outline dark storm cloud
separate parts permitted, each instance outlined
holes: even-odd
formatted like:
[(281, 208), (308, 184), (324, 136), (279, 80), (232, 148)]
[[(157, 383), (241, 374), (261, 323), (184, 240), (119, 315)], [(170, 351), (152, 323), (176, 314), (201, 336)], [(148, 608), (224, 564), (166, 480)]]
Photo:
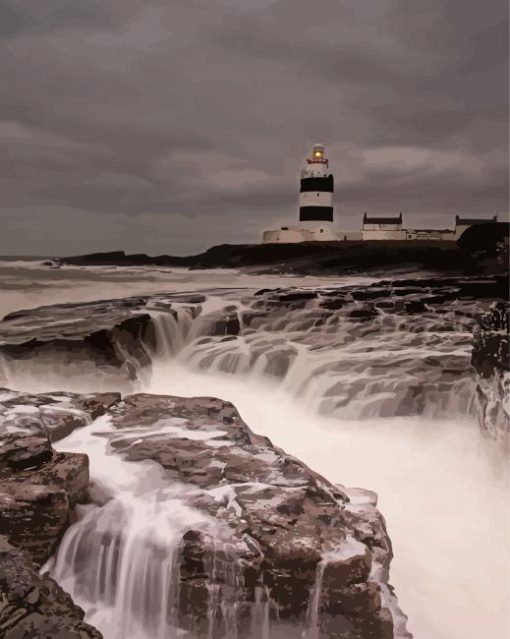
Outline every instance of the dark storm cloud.
[(148, 1), (6, 0), (0, 4), (0, 72), (3, 88), (0, 98), (0, 223), (0, 253), (63, 253), (114, 248), (153, 252), (187, 252), (221, 241), (257, 242), (264, 227), (294, 218), (297, 172), (310, 143), (326, 142), (337, 179), (336, 206), (343, 225), (356, 229), (362, 213), (404, 211), (412, 224), (450, 226), (454, 214), (487, 215), (507, 210), (507, 2), (469, 3), (459, 0), (405, 0), (322, 0), (312, 3), (299, 0), (255, 0), (249, 4), (226, 0)]

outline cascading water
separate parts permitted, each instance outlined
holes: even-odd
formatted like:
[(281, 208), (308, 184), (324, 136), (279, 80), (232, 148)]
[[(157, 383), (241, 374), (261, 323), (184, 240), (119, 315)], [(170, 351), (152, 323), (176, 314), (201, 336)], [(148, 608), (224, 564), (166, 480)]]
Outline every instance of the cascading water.
[[(408, 626), (417, 639), (478, 639), (490, 627), (494, 639), (507, 636), (509, 593), (507, 581), (509, 520), (506, 499), (508, 473), (499, 460), (500, 450), (481, 436), (471, 410), (474, 382), (469, 369), (470, 334), (462, 324), (457, 332), (425, 331), (409, 332), (410, 325), (397, 331), (389, 331), (350, 342), (335, 334), (336, 349), (314, 349), (302, 341), (292, 343), (292, 334), (254, 332), (239, 336), (220, 336), (190, 340), (171, 361), (156, 355), (151, 378), (145, 389), (153, 393), (218, 396), (233, 402), (251, 427), (315, 468), (332, 481), (372, 488), (378, 492), (394, 548), (391, 577), (399, 593), (400, 602), (410, 619)], [(448, 368), (448, 384), (439, 385), (409, 416), (399, 416), (398, 399), (402, 389), (420, 384), (420, 376), (429, 364)], [(279, 376), (266, 372), (272, 356), (290, 352)], [(378, 374), (377, 367), (386, 356), (386, 365)], [(476, 615), (466, 614), (476, 602)], [(348, 394), (339, 401), (342, 390)]]
[(319, 618), (320, 602), (322, 591), (323, 578), (327, 563), (326, 558), (323, 558), (318, 564), (316, 570), (316, 577), (314, 586), (311, 595), (307, 613), (306, 626), (302, 634), (302, 639), (319, 639)]
[(187, 368), (212, 375), (231, 374), (255, 381), (269, 379), (302, 401), (315, 413), (347, 419), (356, 419), (413, 415), (445, 417), (461, 414), (473, 415), (474, 378), (469, 362), (473, 322), (466, 319), (459, 310), (446, 316), (431, 311), (419, 317), (402, 317), (382, 311), (366, 323), (358, 321), (356, 304), (342, 315), (337, 312), (323, 321), (323, 310), (312, 300), (303, 308), (275, 311), (268, 302), (264, 313), (259, 312), (261, 301), (246, 300), (231, 305), (215, 296), (211, 313), (211, 301), (197, 317), (192, 318), (189, 309), (172, 309), (172, 314), (159, 312), (154, 316), (157, 339), (155, 357), (159, 360), (175, 359)]
[[(114, 433), (107, 419), (101, 417), (88, 427), (75, 432), (56, 446), (61, 450), (86, 451), (90, 458), (92, 483), (91, 495), (99, 505), (81, 507), (79, 520), (65, 534), (51, 568), (51, 574), (87, 612), (87, 619), (102, 631), (107, 639), (175, 639), (186, 636), (179, 627), (179, 559), (185, 533), (191, 530), (200, 532), (213, 541), (211, 591), (218, 594), (209, 601), (210, 631), (207, 636), (213, 639), (215, 605), (223, 606), (223, 617), (227, 619), (226, 638), (235, 639), (235, 626), (228, 624), (229, 614), (236, 603), (236, 588), (232, 588), (230, 601), (226, 601), (224, 588), (216, 583), (214, 578), (219, 571), (231, 570), (230, 581), (235, 585), (235, 564), (229, 560), (227, 534), (214, 519), (191, 507), (189, 502), (201, 492), (181, 484), (169, 484), (158, 464), (147, 462), (126, 462), (110, 453), (109, 445), (121, 440), (126, 441), (161, 436), (165, 429), (154, 432), (135, 428), (121, 434)], [(171, 432), (179, 429), (179, 419), (173, 424), (167, 424), (166, 431)], [(218, 434), (213, 431), (208, 435), (212, 437)]]

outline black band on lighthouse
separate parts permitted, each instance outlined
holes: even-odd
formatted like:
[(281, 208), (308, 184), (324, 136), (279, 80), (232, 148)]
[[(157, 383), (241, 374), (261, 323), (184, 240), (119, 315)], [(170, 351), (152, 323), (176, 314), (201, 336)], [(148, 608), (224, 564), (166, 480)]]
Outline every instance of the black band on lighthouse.
[(313, 177), (305, 178), (301, 179), (300, 192), (327, 192), (332, 193), (334, 190), (333, 175), (330, 175), (326, 177)]
[(300, 221), (324, 221), (333, 222), (333, 207), (321, 206), (301, 206), (300, 209), (300, 213), (299, 217)]

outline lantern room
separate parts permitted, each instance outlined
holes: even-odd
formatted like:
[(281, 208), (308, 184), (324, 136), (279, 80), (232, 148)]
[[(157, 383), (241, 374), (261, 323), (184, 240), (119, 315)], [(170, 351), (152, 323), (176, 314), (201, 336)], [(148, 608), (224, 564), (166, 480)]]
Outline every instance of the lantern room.
[(311, 158), (307, 158), (307, 163), (318, 163), (327, 165), (328, 161), (325, 156), (325, 150), (324, 145), (320, 144), (315, 144), (312, 149)]

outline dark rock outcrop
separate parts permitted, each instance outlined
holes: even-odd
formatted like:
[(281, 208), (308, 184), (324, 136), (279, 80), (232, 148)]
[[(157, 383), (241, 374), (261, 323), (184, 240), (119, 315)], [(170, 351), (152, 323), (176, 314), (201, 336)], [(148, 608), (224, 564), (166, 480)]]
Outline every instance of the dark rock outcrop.
[[(191, 529), (184, 535), (179, 562), (180, 580), (178, 610), (180, 626), (201, 636), (210, 631), (211, 616), (215, 619), (212, 636), (220, 636), (226, 622), (224, 598), (235, 597), (235, 626), (240, 637), (248, 636), (258, 590), (266, 593), (270, 614), (276, 622), (304, 628), (315, 605), (321, 637), (332, 639), (377, 639), (385, 637), (406, 637), (405, 620), (387, 583), (391, 546), (382, 518), (373, 505), (371, 496), (364, 501), (357, 492), (352, 503), (345, 488), (333, 486), (299, 461), (273, 446), (270, 441), (251, 432), (232, 404), (213, 398), (185, 398), (140, 394), (127, 397), (110, 409), (109, 415), (116, 432), (110, 436), (111, 448), (129, 461), (155, 461), (163, 467), (168, 480), (200, 489), (190, 497), (190, 505), (210, 515), (228, 529), (228, 543), (218, 545), (201, 531)], [(222, 592), (216, 608), (211, 600), (211, 583)], [(217, 570), (218, 561), (235, 569)]]
[[(38, 569), (50, 558), (71, 522), (75, 505), (86, 500), (89, 481), (89, 465), (87, 455), (53, 451), (50, 441), (50, 434), (55, 438), (61, 437), (73, 428), (86, 424), (85, 418), (102, 413), (112, 404), (113, 395), (87, 396), (74, 396), (59, 392), (52, 396), (23, 394), (3, 389), (0, 393), (0, 636), (5, 639), (100, 639), (101, 634), (83, 621), (84, 613), (51, 578), (39, 574)], [(74, 415), (77, 421), (66, 421), (66, 414)], [(53, 420), (49, 422), (45, 419), (52, 416)]]
[(508, 270), (509, 260), (509, 224), (503, 222), (495, 223), (490, 223), (473, 225), (464, 231), (457, 243), (466, 264), (466, 269), (471, 272), (482, 271), (487, 273)]
[(6, 536), (11, 543), (27, 551), (35, 562), (41, 566), (54, 552), (58, 542), (69, 525), (72, 509), (77, 502), (85, 500), (89, 480), (88, 459), (86, 455), (70, 453), (58, 453), (52, 450), (49, 440), (45, 437), (15, 433), (2, 436), (0, 443), (0, 533)]
[(59, 440), (77, 428), (87, 425), (94, 419), (106, 413), (120, 398), (119, 393), (79, 394), (59, 392), (48, 394), (32, 394), (0, 389), (0, 533), (6, 535), (13, 544), (26, 550), (34, 561), (40, 565), (50, 557), (68, 526), (75, 504), (85, 500), (89, 481), (88, 458), (83, 454), (55, 452), (50, 442)]
[[(89, 379), (97, 378), (92, 390), (101, 390), (106, 387), (126, 391), (130, 390), (140, 370), (151, 365), (151, 356), (157, 348), (154, 315), (165, 314), (177, 320), (178, 311), (193, 319), (200, 313), (204, 295), (193, 294), (155, 295), (149, 297), (135, 297), (74, 304), (61, 304), (10, 313), (0, 323), (0, 356), (4, 369), (14, 376), (45, 377), (53, 371), (57, 371), (56, 380), (64, 378), (75, 379), (88, 375)], [(233, 316), (217, 314), (217, 332), (230, 334), (236, 331), (235, 312)], [(8, 385), (9, 375), (3, 380), (0, 372), (0, 384)]]
[(75, 605), (70, 596), (52, 579), (47, 575), (41, 575), (29, 554), (9, 542), (6, 536), (0, 535), (0, 638), (5, 639), (101, 639), (102, 634), (83, 621), (84, 613), (82, 609)]
[(481, 427), (494, 437), (505, 440), (507, 445), (510, 443), (510, 357), (509, 340), (510, 308), (508, 304), (501, 302), (493, 305), (489, 312), (481, 317), (479, 327), (475, 334), (472, 356), (472, 364), (477, 373), (477, 384), (476, 388)]
[(105, 375), (124, 378), (127, 382), (135, 378), (137, 366), (147, 366), (151, 361), (145, 345), (154, 345), (154, 333), (150, 314), (135, 311), (144, 306), (146, 298), (130, 298), (121, 300), (109, 300), (75, 305), (64, 304), (11, 313), (0, 322), (0, 354), (9, 362), (19, 363), (25, 361), (40, 362), (43, 370), (50, 359), (54, 366), (60, 366), (64, 374), (67, 368), (74, 376), (79, 374), (81, 365), (91, 364)]

